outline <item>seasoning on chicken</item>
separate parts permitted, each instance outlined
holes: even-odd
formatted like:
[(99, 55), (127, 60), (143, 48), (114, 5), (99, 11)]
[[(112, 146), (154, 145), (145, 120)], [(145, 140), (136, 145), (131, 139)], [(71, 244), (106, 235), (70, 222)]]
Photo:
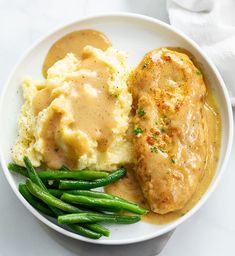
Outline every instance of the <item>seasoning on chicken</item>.
[(136, 113), (133, 120), (134, 126), (133, 136), (134, 138), (134, 145), (137, 157), (137, 161), (135, 172), (141, 187), (144, 195), (147, 200), (152, 211), (163, 214), (183, 208), (195, 191), (199, 182), (203, 175), (206, 157), (206, 147), (205, 130), (206, 124), (202, 110), (206, 93), (206, 89), (201, 72), (195, 66), (186, 54), (181, 53), (164, 48), (160, 48), (149, 52), (130, 76), (129, 81), (130, 86), (133, 96), (133, 106)]

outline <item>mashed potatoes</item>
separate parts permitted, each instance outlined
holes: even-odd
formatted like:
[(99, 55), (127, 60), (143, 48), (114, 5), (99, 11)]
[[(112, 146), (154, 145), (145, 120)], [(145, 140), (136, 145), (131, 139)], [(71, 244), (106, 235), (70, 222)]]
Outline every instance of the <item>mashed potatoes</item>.
[(132, 147), (126, 136), (129, 123), (129, 115), (131, 108), (132, 98), (128, 90), (126, 83), (128, 72), (125, 55), (111, 48), (105, 51), (100, 50), (90, 46), (85, 46), (83, 52), (83, 58), (77, 59), (74, 54), (69, 54), (63, 59), (55, 63), (48, 71), (47, 79), (42, 82), (37, 82), (27, 78), (22, 83), (23, 93), (25, 101), (18, 120), (19, 134), (13, 149), (12, 159), (18, 164), (23, 165), (22, 159), (24, 155), (28, 155), (34, 166), (39, 166), (44, 163), (51, 168), (58, 168), (64, 164), (72, 168), (89, 168), (111, 170), (120, 165), (132, 162), (133, 156)]

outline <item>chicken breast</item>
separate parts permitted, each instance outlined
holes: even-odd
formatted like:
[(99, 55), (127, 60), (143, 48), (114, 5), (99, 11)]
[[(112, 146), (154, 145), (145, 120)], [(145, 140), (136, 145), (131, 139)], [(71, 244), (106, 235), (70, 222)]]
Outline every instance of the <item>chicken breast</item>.
[(206, 89), (201, 72), (197, 69), (187, 55), (164, 48), (160, 48), (149, 52), (130, 76), (129, 81), (130, 86), (133, 96), (133, 105), (135, 112), (135, 117), (133, 118), (134, 128), (134, 143), (137, 159), (135, 171), (144, 195), (147, 200), (152, 211), (163, 214), (183, 208), (195, 191), (199, 182), (203, 175), (206, 161), (206, 146), (205, 131), (206, 123), (204, 118), (202, 109), (204, 104)]

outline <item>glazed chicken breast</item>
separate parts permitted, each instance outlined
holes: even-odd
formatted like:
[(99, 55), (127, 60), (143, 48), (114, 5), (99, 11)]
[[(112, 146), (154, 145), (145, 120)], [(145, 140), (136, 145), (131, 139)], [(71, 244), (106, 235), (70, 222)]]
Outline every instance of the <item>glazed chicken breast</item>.
[(188, 56), (185, 54), (164, 48), (160, 48), (149, 52), (130, 76), (129, 83), (133, 97), (133, 106), (135, 111), (135, 115), (133, 119), (134, 129), (134, 145), (137, 158), (137, 163), (135, 168), (135, 172), (144, 195), (152, 211), (161, 214), (179, 210), (185, 206), (195, 191), (199, 182), (203, 175), (206, 161), (206, 148), (205, 129), (206, 123), (203, 116), (203, 107), (206, 93), (206, 89), (201, 72), (196, 68)]

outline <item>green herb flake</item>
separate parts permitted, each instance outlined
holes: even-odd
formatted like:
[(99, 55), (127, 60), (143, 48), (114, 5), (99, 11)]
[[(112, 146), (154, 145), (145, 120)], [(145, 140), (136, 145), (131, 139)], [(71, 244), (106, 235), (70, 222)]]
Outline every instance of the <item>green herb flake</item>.
[(182, 58), (179, 59), (182, 61), (184, 61), (184, 59)]
[(197, 69), (196, 74), (198, 75), (202, 75), (202, 74), (199, 69), (198, 71)]
[(166, 132), (166, 129), (165, 128), (161, 128), (161, 132), (164, 133)]
[(140, 128), (138, 127), (134, 129), (135, 136), (136, 135), (138, 135), (142, 133), (144, 131)]
[(158, 153), (158, 151), (156, 147), (155, 146), (150, 148), (151, 152)]
[(148, 67), (148, 66), (151, 62), (151, 60), (147, 61), (146, 61), (143, 66), (142, 68), (144, 69)]
[(171, 159), (171, 163), (174, 164), (175, 164), (175, 160), (173, 159)]
[(155, 121), (155, 125), (158, 125), (158, 123), (159, 122)]
[(157, 136), (158, 135), (154, 134), (152, 135), (152, 139), (157, 140)]
[(139, 117), (143, 117), (145, 114), (145, 112), (143, 108), (139, 108), (138, 112), (137, 112)]
[(167, 174), (169, 175), (170, 174), (170, 170), (167, 170), (166, 173)]

